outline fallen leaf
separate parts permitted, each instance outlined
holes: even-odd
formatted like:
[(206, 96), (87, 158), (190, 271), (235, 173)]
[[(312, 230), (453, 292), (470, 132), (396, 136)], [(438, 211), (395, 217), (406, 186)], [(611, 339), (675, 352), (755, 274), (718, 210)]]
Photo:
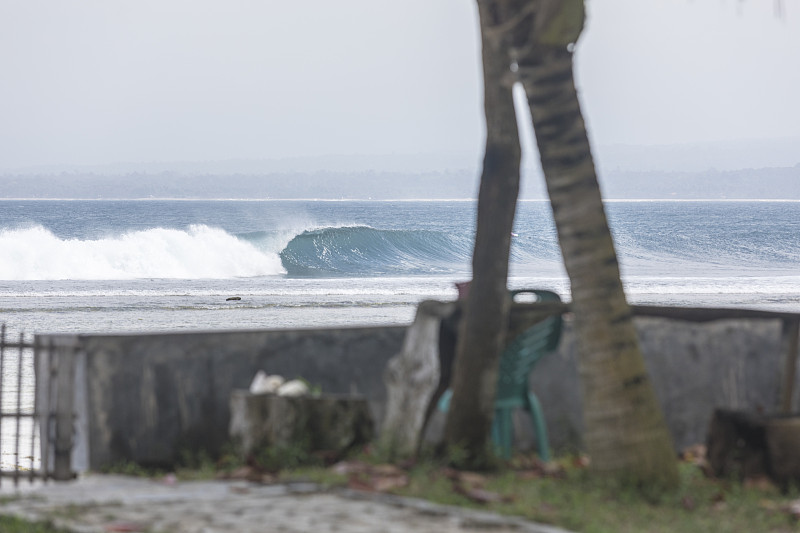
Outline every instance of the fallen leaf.
[[(542, 466), (544, 474), (548, 477), (552, 477), (559, 478), (566, 476), (566, 469), (561, 465), (555, 462), (551, 462), (547, 463), (543, 463), (543, 466)], [(586, 457), (587, 462), (589, 457)]]
[(693, 511), (696, 507), (696, 503), (694, 499), (689, 496), (684, 496), (681, 500), (681, 504), (684, 509), (688, 511)]
[(123, 533), (141, 532), (145, 531), (145, 527), (143, 525), (131, 522), (113, 522), (115, 523), (107, 524), (104, 529), (108, 532)]
[(763, 491), (773, 492), (777, 492), (778, 490), (777, 486), (766, 476), (759, 476), (745, 479), (743, 485), (747, 488), (755, 489)]
[(347, 474), (364, 472), (368, 470), (369, 466), (368, 464), (362, 461), (343, 461), (333, 465), (331, 468), (332, 471), (340, 475), (347, 475)]
[(723, 511), (727, 509), (727, 505), (726, 502), (722, 501), (717, 501), (712, 504), (711, 509), (715, 511), (719, 512)]
[(460, 472), (452, 468), (445, 467), (438, 470), (438, 473), (448, 479), (458, 479)]
[(776, 502), (771, 500), (761, 499), (758, 504), (759, 507), (765, 510), (772, 511), (776, 511), (781, 509), (781, 506)]
[(591, 461), (588, 455), (578, 455), (573, 460), (573, 466), (580, 468), (585, 468), (590, 466)]
[(355, 490), (366, 491), (370, 492), (374, 491), (374, 490), (368, 479), (364, 479), (362, 475), (358, 474), (352, 474), (348, 479), (348, 488)]
[(398, 465), (401, 469), (405, 470), (409, 470), (414, 467), (418, 464), (418, 459), (416, 458), (410, 458), (400, 462)]
[(796, 520), (800, 519), (800, 500), (795, 500), (786, 506), (786, 511), (792, 518)]
[(397, 488), (406, 487), (409, 483), (409, 479), (407, 475), (403, 474), (402, 475), (390, 476), (377, 476), (371, 480), (373, 489), (378, 492), (385, 492)]
[(492, 503), (513, 501), (513, 496), (504, 496), (498, 493), (478, 488), (466, 488), (460, 485), (455, 485), (454, 488), (455, 491), (476, 502), (485, 504)]
[(328, 466), (338, 462), (342, 456), (342, 452), (335, 450), (317, 450), (311, 454), (319, 460), (320, 460), (322, 464)]
[(520, 480), (525, 481), (536, 479), (540, 479), (544, 477), (544, 472), (538, 469), (530, 469), (532, 470), (521, 471), (516, 473), (516, 477)]
[(458, 476), (459, 481), (463, 484), (468, 486), (475, 487), (483, 487), (488, 479), (485, 476), (477, 473), (471, 472), (460, 472)]
[(379, 465), (375, 465), (369, 468), (368, 471), (373, 474), (377, 475), (394, 476), (399, 475), (403, 475), (405, 472), (398, 467), (394, 465), (388, 464), (381, 464)]
[(680, 457), (682, 461), (693, 463), (697, 462), (699, 460), (705, 460), (707, 453), (707, 447), (703, 444), (696, 444), (687, 447), (681, 452)]

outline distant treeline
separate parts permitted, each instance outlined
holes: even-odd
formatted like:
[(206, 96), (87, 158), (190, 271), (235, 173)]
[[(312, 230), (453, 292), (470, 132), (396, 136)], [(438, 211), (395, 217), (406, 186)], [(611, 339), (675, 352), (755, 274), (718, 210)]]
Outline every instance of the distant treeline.
[[(87, 173), (0, 175), (0, 198), (72, 198), (91, 199), (194, 198), (198, 199), (227, 198), (245, 199), (254, 198), (288, 199), (293, 198), (340, 199), (448, 199), (477, 197), (477, 172), (464, 170), (425, 173), (375, 172), (345, 173), (326, 172), (294, 173), (187, 175), (167, 172), (159, 173), (133, 173), (112, 176)], [(755, 198), (778, 199), (800, 199), (800, 164), (793, 167), (697, 172), (609, 172), (601, 178), (604, 196), (611, 199), (740, 199)], [(522, 198), (536, 199), (545, 197), (541, 176), (531, 175), (523, 179)]]
[(335, 199), (353, 199), (470, 198), (476, 195), (477, 178), (466, 171), (419, 174), (362, 172), (358, 173), (335, 173), (319, 172), (309, 173), (229, 174), (182, 175), (167, 172), (155, 174), (134, 173), (111, 176), (92, 174), (68, 173), (53, 175), (0, 175), (0, 198), (122, 198), (126, 199), (141, 198), (233, 198), (238, 199), (261, 198), (283, 199), (304, 198)]
[(800, 164), (791, 167), (779, 168), (747, 169), (731, 171), (718, 171), (712, 170), (694, 173), (686, 172), (624, 172), (610, 173), (603, 181), (603, 193), (605, 198), (704, 199), (800, 199)]

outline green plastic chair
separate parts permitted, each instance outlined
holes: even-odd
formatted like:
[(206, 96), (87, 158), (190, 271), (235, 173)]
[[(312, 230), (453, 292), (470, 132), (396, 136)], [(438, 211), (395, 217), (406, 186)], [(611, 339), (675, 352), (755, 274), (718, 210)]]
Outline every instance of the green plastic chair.
[[(544, 462), (551, 459), (544, 416), (539, 400), (533, 392), (529, 390), (528, 381), (530, 373), (537, 362), (545, 355), (555, 350), (560, 339), (562, 327), (562, 319), (560, 315), (555, 315), (538, 322), (513, 339), (501, 354), (499, 366), (494, 418), (491, 433), (492, 439), (504, 458), (510, 458), (514, 439), (512, 416), (514, 408), (522, 408), (530, 414), (535, 429), (539, 456)], [(521, 294), (533, 294), (539, 302), (561, 302), (560, 297), (552, 291), (524, 289), (511, 291), (512, 300)], [(448, 411), (452, 391), (448, 390), (442, 397), (438, 406), (441, 411)]]

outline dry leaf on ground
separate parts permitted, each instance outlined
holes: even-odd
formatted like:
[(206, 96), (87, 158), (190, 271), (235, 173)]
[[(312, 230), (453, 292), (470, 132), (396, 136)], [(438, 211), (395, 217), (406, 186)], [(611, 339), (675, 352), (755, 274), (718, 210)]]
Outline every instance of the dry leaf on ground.
[(136, 523), (132, 522), (112, 522), (114, 523), (107, 524), (104, 529), (110, 533), (133, 533), (144, 532), (147, 528), (141, 524)]

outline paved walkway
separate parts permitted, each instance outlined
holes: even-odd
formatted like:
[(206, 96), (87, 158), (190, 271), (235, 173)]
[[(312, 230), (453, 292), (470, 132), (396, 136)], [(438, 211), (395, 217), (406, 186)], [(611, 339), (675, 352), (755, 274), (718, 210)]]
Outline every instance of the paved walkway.
[(172, 484), (132, 477), (101, 475), (90, 475), (70, 483), (24, 486), (15, 492), (4, 482), (0, 502), (0, 515), (15, 515), (35, 520), (48, 519), (77, 533), (139, 532), (154, 533), (291, 533), (299, 532), (390, 533), (434, 532), (445, 533), (488, 531), (503, 533), (568, 533), (563, 530), (494, 514), (438, 505), (419, 500), (344, 490), (326, 491), (313, 484), (301, 483), (278, 485), (265, 485), (226, 481), (178, 482)]

